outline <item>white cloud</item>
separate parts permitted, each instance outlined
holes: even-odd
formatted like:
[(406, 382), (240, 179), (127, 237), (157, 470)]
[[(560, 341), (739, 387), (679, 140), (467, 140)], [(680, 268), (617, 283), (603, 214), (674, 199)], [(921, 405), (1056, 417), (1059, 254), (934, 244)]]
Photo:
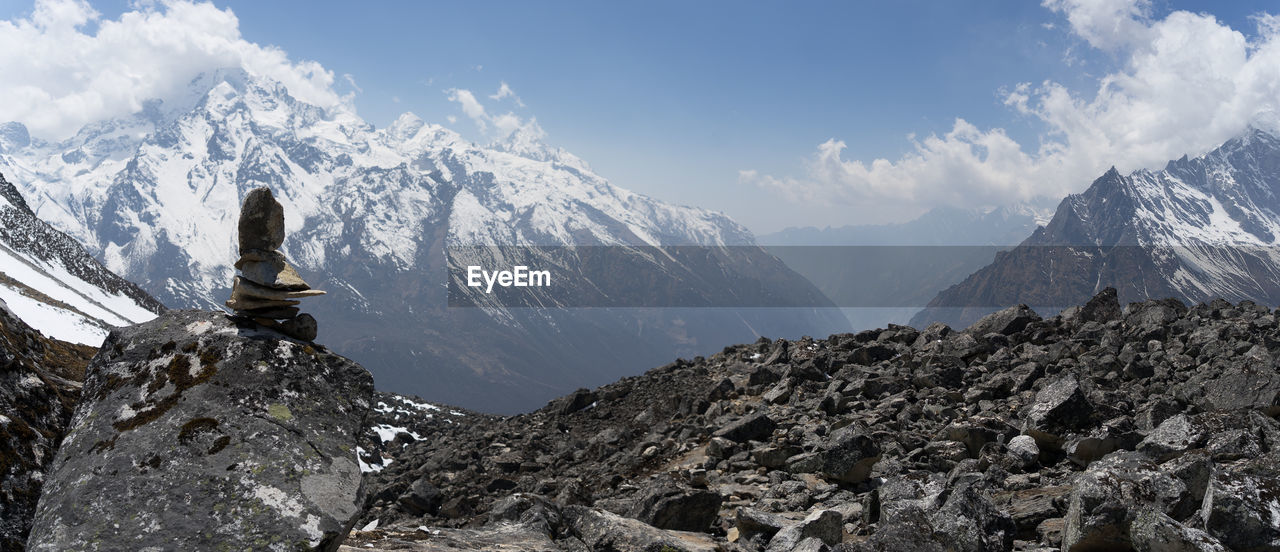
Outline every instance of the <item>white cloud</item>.
[(347, 104), (333, 89), (334, 74), (314, 61), (292, 62), (283, 50), (246, 41), (241, 37), (236, 16), (231, 10), (219, 10), (210, 3), (176, 0), (140, 3), (117, 19), (105, 19), (82, 0), (36, 0), (31, 16), (0, 22), (0, 99), (0, 121), (21, 121), (36, 135), (50, 140), (68, 136), (86, 123), (139, 111), (145, 99), (175, 97), (199, 72), (238, 66), (253, 74), (270, 77), (283, 83), (296, 98), (328, 108)]
[(1043, 5), (1051, 10), (1064, 14), (1073, 32), (1088, 41), (1096, 47), (1104, 49), (1112, 49), (1143, 42), (1149, 40), (1150, 29), (1146, 22), (1150, 12), (1150, 0), (1044, 0)]
[(501, 82), (499, 90), (494, 94), (489, 96), (490, 99), (497, 100), (501, 100), (507, 98), (512, 98), (516, 105), (520, 107), (525, 107), (524, 103), (505, 81)]
[[(524, 136), (532, 136), (540, 139), (545, 134), (534, 119), (526, 120), (512, 112), (492, 116), (470, 90), (456, 88), (447, 90), (448, 100), (458, 104), (466, 116), (472, 120), (479, 130), (496, 140), (503, 140), (520, 130)], [(497, 93), (488, 97), (495, 100), (512, 97), (520, 107), (524, 105), (504, 81)], [(448, 119), (451, 124), (457, 121), (451, 115)]]
[(487, 132), (490, 119), (484, 107), (475, 97), (473, 93), (467, 89), (447, 89), (448, 100), (459, 104), (464, 114), (473, 120), (481, 132)]
[(363, 89), (359, 86), (355, 80), (354, 76), (348, 73), (343, 74), (344, 79), (356, 92), (363, 93)]
[(1280, 112), (1280, 19), (1265, 14), (1254, 18), (1258, 31), (1250, 38), (1207, 15), (1178, 11), (1153, 20), (1146, 1), (1100, 2), (1085, 0), (1046, 0), (1045, 6), (1065, 16), (1072, 32), (1091, 47), (1115, 54), (1119, 69), (1096, 80), (1094, 89), (1081, 93), (1057, 82), (1023, 83), (1002, 94), (1007, 108), (1044, 125), (1036, 145), (1018, 144), (999, 128), (981, 129), (959, 118), (947, 134), (911, 141), (912, 149), (898, 160), (878, 159), (868, 162), (845, 158), (844, 143), (834, 139), (820, 145), (803, 167), (803, 177), (777, 177), (742, 170), (739, 181), (775, 190), (797, 201), (822, 199), (853, 204), (865, 199), (899, 200), (925, 207), (941, 204), (977, 206), (1063, 195), (1081, 190), (1113, 164), (1123, 171), (1159, 166), (1185, 154), (1200, 155), (1239, 133), (1264, 114)]

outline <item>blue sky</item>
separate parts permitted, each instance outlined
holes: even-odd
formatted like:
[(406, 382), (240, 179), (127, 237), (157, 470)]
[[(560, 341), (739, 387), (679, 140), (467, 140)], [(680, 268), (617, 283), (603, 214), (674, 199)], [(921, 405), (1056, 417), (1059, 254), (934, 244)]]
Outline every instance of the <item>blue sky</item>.
[[(1204, 149), (1226, 132), (1178, 141), (1151, 153), (1113, 140), (1065, 161), (1036, 153), (1043, 143), (1060, 139), (1075, 149), (1080, 141), (1055, 123), (1050, 91), (1037, 88), (1052, 81), (1084, 103), (1095, 99), (1104, 75), (1140, 71), (1137, 60), (1144, 44), (1114, 44), (1091, 23), (1070, 20), (1076, 14), (1102, 13), (1087, 0), (1050, 0), (1046, 6), (1024, 1), (942, 2), (386, 2), (214, 1), (235, 13), (240, 35), (248, 42), (279, 47), (294, 61), (313, 60), (335, 74), (338, 93), (353, 92), (358, 113), (380, 128), (407, 110), (482, 142), (488, 140), (448, 97), (451, 89), (469, 89), (492, 111), (536, 118), (550, 144), (576, 153), (614, 183), (668, 201), (721, 210), (760, 233), (788, 226), (875, 223), (906, 219), (936, 204), (991, 205), (1005, 199), (1060, 198), (1063, 192), (1081, 190), (1110, 153), (1122, 168), (1146, 166), (1180, 149)], [(1201, 15), (1202, 30), (1208, 21), (1262, 44), (1255, 14), (1276, 9), (1274, 2), (1130, 2), (1136, 24), (1158, 30), (1178, 9)], [(953, 167), (933, 154), (948, 145), (998, 148), (984, 140), (996, 131), (1034, 159)], [(1033, 190), (1023, 183), (1055, 168), (1070, 171), (1072, 180)], [(112, 20), (138, 6), (119, 1), (91, 3), (101, 20)], [(870, 164), (878, 157), (904, 168), (886, 175), (862, 174), (852, 161)], [(9, 1), (0, 8), (0, 20), (30, 16), (32, 4)], [(957, 117), (975, 127), (934, 148), (919, 141), (957, 131)], [(1010, 103), (1020, 83), (1028, 83), (1029, 111)], [(909, 158), (924, 149), (920, 163), (952, 168), (910, 170)], [(503, 82), (520, 98), (490, 99)], [(959, 185), (925, 180), (947, 180), (954, 172)], [(845, 148), (821, 148), (831, 139)]]

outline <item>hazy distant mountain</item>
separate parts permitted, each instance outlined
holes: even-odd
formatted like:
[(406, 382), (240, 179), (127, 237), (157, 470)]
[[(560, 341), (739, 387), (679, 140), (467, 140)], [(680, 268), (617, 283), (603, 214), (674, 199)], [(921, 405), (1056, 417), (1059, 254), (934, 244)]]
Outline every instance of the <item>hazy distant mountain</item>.
[[(757, 249), (749, 231), (721, 214), (663, 203), (610, 185), (581, 160), (520, 130), (498, 145), (480, 146), (407, 113), (385, 129), (377, 129), (346, 109), (325, 110), (293, 98), (282, 84), (230, 70), (202, 75), (191, 83), (186, 96), (151, 102), (135, 116), (90, 124), (69, 140), (53, 143), (31, 140), (20, 126), (9, 124), (0, 131), (0, 160), (13, 172), (36, 213), (79, 240), (108, 266), (175, 307), (219, 307), (228, 294), (235, 257), (235, 222), (243, 193), (256, 186), (269, 185), (286, 209), (287, 240), (284, 249), (312, 285), (330, 293), (306, 306), (320, 321), (320, 340), (369, 367), (382, 388), (482, 410), (506, 412), (536, 407), (551, 396), (633, 374), (674, 355), (702, 354), (759, 335), (829, 334), (847, 324), (836, 314), (802, 310), (757, 313), (715, 310), (447, 308), (445, 248), (469, 245), (670, 245), (743, 246), (748, 263), (772, 279), (767, 293), (813, 299), (802, 304), (821, 304), (821, 293), (778, 261)], [(611, 277), (569, 258), (556, 260), (562, 278), (598, 279)], [(690, 273), (737, 273), (724, 257), (681, 266)], [(707, 290), (713, 283), (690, 283)]]
[(908, 222), (882, 225), (854, 225), (832, 228), (792, 228), (759, 237), (767, 249), (809, 280), (840, 306), (849, 308), (844, 312), (856, 329), (882, 327), (889, 323), (904, 324), (939, 292), (992, 261), (997, 250), (1017, 244), (1045, 221), (1046, 211), (1026, 204), (988, 209), (935, 208)]
[(791, 227), (778, 232), (760, 235), (759, 242), (765, 245), (800, 246), (857, 245), (880, 246), (898, 245), (911, 246), (952, 245), (975, 246), (1000, 245), (1015, 245), (1048, 220), (1046, 210), (1027, 204), (1019, 204), (988, 209), (967, 209), (951, 207), (937, 207), (908, 222), (877, 225), (849, 225), (838, 227)]
[(1111, 168), (1085, 191), (1063, 199), (1051, 221), (1011, 251), (999, 255), (993, 263), (939, 294), (913, 322), (921, 325), (938, 319), (960, 327), (998, 306), (1021, 303), (1055, 308), (1075, 304), (1108, 286), (1117, 288), (1121, 302), (1174, 296), (1193, 303), (1219, 297), (1234, 301), (1249, 299), (1266, 304), (1280, 302), (1280, 152), (1280, 125), (1261, 121), (1202, 157), (1173, 160), (1162, 170), (1138, 170), (1126, 176)]

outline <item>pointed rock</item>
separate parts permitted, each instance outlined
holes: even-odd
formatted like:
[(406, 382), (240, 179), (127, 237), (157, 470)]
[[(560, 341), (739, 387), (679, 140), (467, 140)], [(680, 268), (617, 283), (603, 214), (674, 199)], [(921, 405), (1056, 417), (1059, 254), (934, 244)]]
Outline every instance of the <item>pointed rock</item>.
[(257, 249), (271, 251), (278, 249), (283, 243), (284, 235), (284, 222), (283, 207), (274, 197), (269, 188), (261, 187), (250, 191), (245, 197), (238, 225), (239, 247), (242, 252), (251, 249)]

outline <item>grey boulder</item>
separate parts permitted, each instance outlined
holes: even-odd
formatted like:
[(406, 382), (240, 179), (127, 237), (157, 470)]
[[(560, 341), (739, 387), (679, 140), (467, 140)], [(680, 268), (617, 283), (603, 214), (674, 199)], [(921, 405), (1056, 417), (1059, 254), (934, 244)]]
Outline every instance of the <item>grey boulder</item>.
[(336, 550), (356, 519), (364, 490), (354, 449), (373, 395), (372, 377), (362, 367), (317, 345), (301, 343), (253, 326), (241, 327), (220, 312), (171, 311), (150, 322), (113, 331), (87, 370), (84, 392), (44, 488), (28, 545), (28, 550)]

